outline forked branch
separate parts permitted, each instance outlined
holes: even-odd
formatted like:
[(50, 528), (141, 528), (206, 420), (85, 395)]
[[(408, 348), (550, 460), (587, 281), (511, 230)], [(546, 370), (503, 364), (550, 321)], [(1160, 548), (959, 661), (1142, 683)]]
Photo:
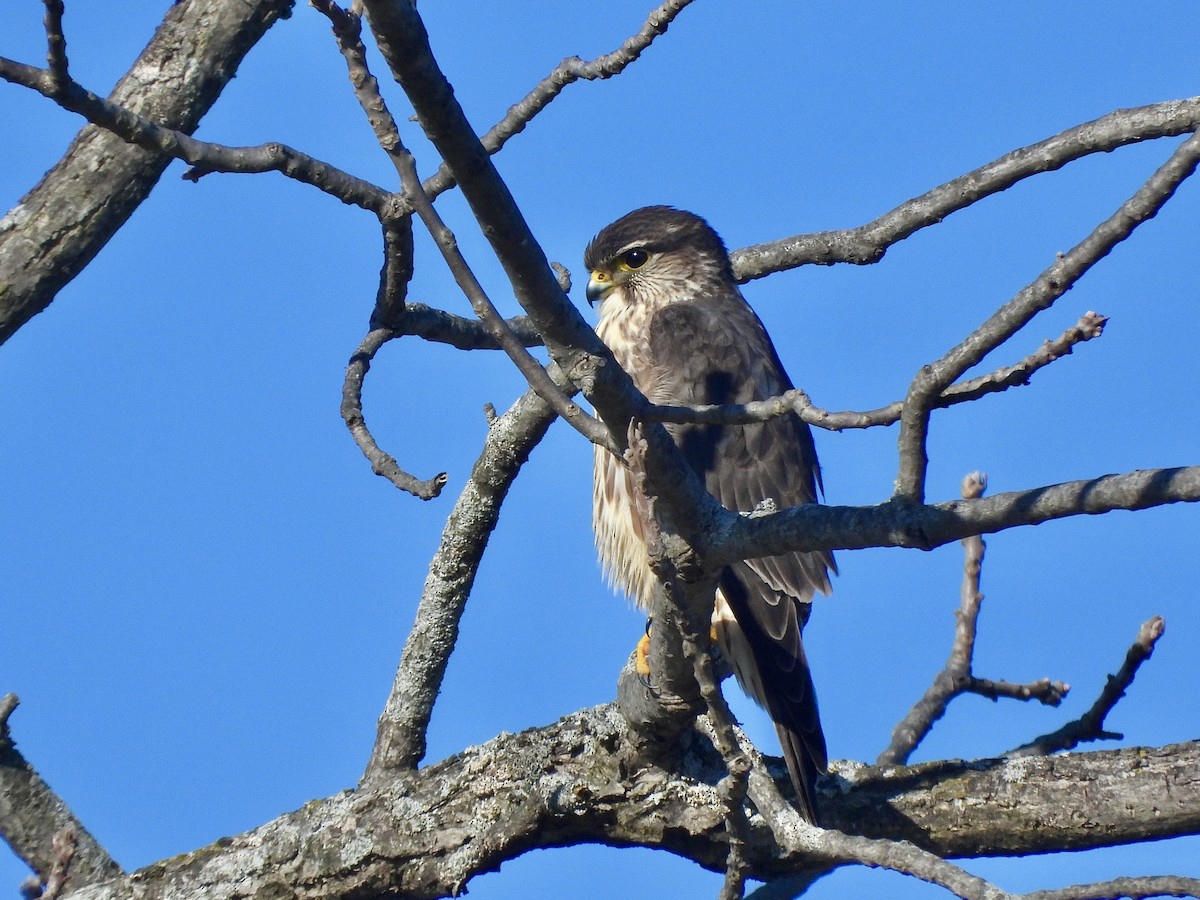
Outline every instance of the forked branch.
[(904, 402), (899, 439), (899, 466), (895, 496), (903, 501), (919, 503), (924, 500), (928, 458), (926, 446), (930, 414), (938, 398), (954, 381), (1068, 290), (1093, 266), (1141, 224), (1153, 217), (1200, 162), (1200, 132), (1189, 137), (1134, 195), (1078, 245), (1064, 255), (941, 359), (923, 367), (913, 380)]

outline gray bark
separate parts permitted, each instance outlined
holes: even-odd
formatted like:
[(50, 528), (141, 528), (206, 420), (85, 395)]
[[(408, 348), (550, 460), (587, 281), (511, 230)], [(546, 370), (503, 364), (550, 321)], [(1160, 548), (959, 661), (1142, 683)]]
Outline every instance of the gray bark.
[[(452, 896), (472, 877), (528, 850), (586, 842), (665, 849), (723, 871), (728, 847), (715, 785), (724, 768), (709, 743), (689, 732), (666, 760), (638, 757), (628, 725), (612, 705), (578, 712), (544, 728), (499, 737), (425, 769), (376, 782), (371, 789), (318, 800), (247, 833), (76, 893), (80, 900), (283, 897), (307, 900), (392, 893), (421, 898)], [(997, 855), (1098, 847), (1200, 832), (1200, 741), (1153, 749), (1135, 748), (1019, 760), (946, 761), (909, 767), (840, 767), (822, 783), (822, 807), (831, 826), (870, 836), (907, 840), (943, 856)], [(764, 878), (829, 866), (797, 851), (781, 852), (760, 816), (754, 815), (746, 849), (752, 877)], [(787, 776), (778, 762), (771, 773), (784, 785)]]
[[(61, 289), (82, 271), (148, 195), (171, 159), (130, 145), (110, 133), (89, 125), (74, 140), (65, 155), (0, 223), (0, 344), (10, 337), (31, 318), (48, 307)], [(289, 16), (294, 0), (185, 0), (172, 6), (149, 45), (111, 93), (111, 100), (160, 124), (190, 134), (230, 80), (248, 51), (279, 18)]]

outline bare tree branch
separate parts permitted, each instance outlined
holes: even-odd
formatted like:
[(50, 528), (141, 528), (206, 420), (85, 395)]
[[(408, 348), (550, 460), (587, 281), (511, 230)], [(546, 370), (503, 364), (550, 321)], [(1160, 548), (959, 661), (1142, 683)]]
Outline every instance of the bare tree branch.
[[(256, 895), (286, 887), (296, 900), (331, 900), (353, 896), (441, 897), (460, 893), (471, 877), (531, 849), (581, 841), (664, 848), (723, 872), (728, 854), (720, 805), (708, 780), (723, 764), (707, 739), (695, 740), (677, 771), (636, 760), (626, 722), (610, 705), (575, 713), (549, 726), (498, 738), (420, 770), (376, 781), (371, 788), (314, 801), (257, 829), (77, 893), (79, 900), (156, 900)], [(844, 770), (838, 791), (826, 795), (823, 810), (842, 834), (810, 828), (779, 845), (760, 815), (751, 816), (746, 853), (750, 876), (762, 880), (835, 866), (834, 859), (854, 858), (916, 874), (969, 896), (990, 896), (956, 867), (933, 856), (975, 856), (1090, 847), (1200, 832), (1200, 742), (1160, 748), (1136, 748), (1005, 761), (947, 762), (900, 768)], [(944, 816), (944, 804), (968, 797), (989, 806), (989, 817)], [(1095, 827), (1078, 829), (1081, 817)]]
[(385, 211), (391, 195), (381, 188), (281, 143), (270, 142), (254, 147), (233, 147), (194, 139), (183, 131), (160, 126), (122, 106), (100, 98), (73, 81), (60, 86), (50, 72), (0, 58), (0, 77), (34, 90), (53, 100), (65, 109), (78, 113), (90, 122), (143, 149), (188, 162), (193, 167), (182, 177), (193, 182), (213, 172), (252, 174), (275, 171), (317, 188), (349, 205), (355, 205), (379, 214)]
[(383, 344), (399, 335), (385, 328), (375, 328), (367, 334), (352, 356), (346, 371), (342, 392), (341, 414), (356, 443), (371, 464), (374, 473), (387, 479), (400, 489), (424, 500), (437, 498), (448, 481), (448, 475), (445, 471), (427, 480), (420, 480), (402, 470), (396, 460), (377, 445), (366, 424), (362, 409), (362, 385), (374, 357)]
[[(403, 322), (398, 330), (434, 342), (447, 344), (458, 349), (469, 350), (483, 349), (496, 350), (500, 349), (496, 339), (477, 319), (460, 316), (419, 303), (408, 302), (406, 306)], [(541, 338), (525, 316), (516, 316), (506, 320), (509, 328), (527, 347), (542, 345)]]
[(744, 893), (747, 868), (744, 852), (749, 826), (744, 806), (747, 793), (750, 762), (739, 746), (734, 717), (726, 702), (715, 674), (707, 631), (713, 615), (713, 592), (711, 580), (705, 580), (699, 589), (687, 592), (681, 582), (677, 566), (668, 551), (656, 509), (655, 498), (646, 478), (645, 457), (648, 447), (641, 424), (631, 423), (626, 461), (633, 474), (635, 486), (641, 502), (635, 501), (634, 510), (640, 517), (650, 566), (671, 609), (659, 620), (670, 620), (670, 612), (678, 612), (682, 654), (691, 664), (693, 677), (707, 711), (707, 731), (725, 766), (725, 773), (717, 785), (717, 794), (723, 810), (724, 825), (729, 847), (720, 900), (740, 900)]
[[(628, 39), (616, 50), (586, 63), (577, 57), (565, 58), (524, 98), (513, 105), (502, 119), (480, 138), (480, 143), (491, 154), (498, 152), (510, 138), (522, 132), (529, 123), (557, 97), (566, 86), (580, 80), (606, 79), (619, 74), (642, 54), (656, 38), (664, 33), (677, 16), (693, 0), (664, 0), (648, 17), (639, 32)], [(448, 165), (443, 164), (436, 173), (424, 182), (425, 192), (433, 198), (456, 184)]]
[(348, 15), (330, 0), (318, 0), (317, 8), (331, 18), (338, 44), (346, 61), (357, 98), (368, 117), (379, 141), (399, 174), (408, 206), (416, 211), (437, 245), (456, 282), (485, 326), (534, 390), (564, 419), (592, 442), (615, 449), (607, 428), (566, 396), (547, 374), (541, 363), (528, 353), (523, 342), (515, 335), (489, 298), (460, 251), (456, 239), (422, 188), (413, 156), (403, 144), (394, 120), (368, 67), (357, 15)]
[(964, 340), (940, 359), (923, 367), (913, 380), (904, 402), (899, 439), (899, 470), (896, 482), (896, 497), (915, 502), (923, 501), (928, 460), (926, 443), (930, 413), (936, 400), (951, 383), (1073, 286), (1087, 271), (1144, 222), (1153, 217), (1200, 162), (1200, 132), (1181, 144), (1172, 155), (1129, 200), (1079, 244), (1057, 261)]
[(717, 563), (795, 550), (846, 549), (892, 546), (927, 550), (975, 534), (986, 534), (1077, 515), (1093, 515), (1118, 510), (1138, 510), (1172, 503), (1200, 501), (1200, 466), (1144, 470), (993, 495), (973, 500), (957, 500), (927, 505), (890, 501), (871, 507), (853, 507), (810, 505), (751, 516), (728, 515), (723, 519), (721, 537), (711, 549)]
[(1043, 735), (1010, 752), (1010, 756), (1044, 755), (1062, 750), (1071, 750), (1080, 743), (1103, 739), (1121, 739), (1123, 735), (1103, 730), (1104, 720), (1132, 683), (1141, 664), (1150, 658), (1157, 642), (1165, 630), (1165, 622), (1161, 616), (1156, 616), (1142, 624), (1137, 638), (1127, 652), (1124, 662), (1115, 676), (1108, 676), (1105, 686), (1093, 706), (1078, 719), (1068, 723), (1054, 732)]
[[(43, 884), (49, 884), (58, 865), (60, 880), (73, 889), (120, 875), (122, 870), (65, 804), (40, 777), (16, 747), (10, 732), (9, 719), (19, 702), (15, 694), (9, 693), (0, 698), (0, 835), (16, 855), (27, 863)], [(61, 848), (55, 846), (56, 834), (70, 832), (74, 838), (68, 879)]]
[[(629, 422), (645, 408), (646, 401), (591, 328), (564, 295), (543, 252), (513, 198), (475, 134), (432, 53), (424, 26), (410, 1), (363, 0), (381, 53), (412, 103), (422, 127), (455, 176), (474, 215), (513, 286), (514, 294), (543, 338), (551, 356), (574, 384), (580, 387), (618, 440), (624, 440)], [(671, 507), (672, 519), (688, 532), (683, 537), (697, 547), (703, 547), (710, 524), (720, 519), (723, 511), (705, 490), (660, 425), (645, 433), (651, 449), (646, 462), (660, 500)]]
[(375, 306), (371, 314), (370, 323), (372, 329), (385, 328), (401, 332), (405, 318), (408, 289), (414, 272), (414, 252), (412, 223), (409, 215), (396, 218), (385, 218), (382, 222), (384, 261), (381, 271)]
[(788, 872), (789, 876), (799, 876), (801, 884), (810, 883), (822, 873), (845, 863), (854, 863), (897, 871), (946, 888), (960, 897), (972, 900), (1000, 900), (1009, 896), (986, 881), (941, 858), (942, 854), (918, 845), (922, 842), (897, 841), (893, 836), (870, 837), (858, 827), (851, 833), (839, 829), (841, 817), (836, 813), (828, 816), (826, 804), (821, 806), (827, 827), (820, 828), (805, 822), (793, 807), (784, 800), (775, 781), (770, 776), (761, 756), (743, 735), (738, 735), (744, 750), (751, 760), (749, 795), (770, 829), (772, 837), (784, 854), (797, 856), (802, 860), (811, 860), (801, 866), (799, 872)]
[[(743, 404), (692, 406), (650, 405), (645, 418), (660, 422), (718, 424), (749, 424), (793, 413), (810, 425), (832, 431), (891, 425), (900, 419), (904, 403), (897, 401), (875, 410), (834, 412), (814, 406), (804, 390), (794, 389), (779, 396)], [(1055, 340), (1046, 340), (1040, 349), (1014, 365), (1002, 367), (991, 373), (947, 387), (933, 403), (933, 409), (947, 408), (1016, 386), (1027, 385), (1034, 372), (1059, 358), (1070, 354), (1074, 346), (1101, 336), (1108, 317), (1089, 311)]]
[[(29, 320), (49, 305), (57, 293), (87, 265), (148, 194), (169, 161), (166, 157), (131, 146), (104, 130), (84, 128), (59, 162), (0, 223), (0, 344)], [(170, 6), (157, 33), (111, 94), (110, 102), (182, 132), (191, 133), (236, 72), (243, 58), (273, 23), (290, 14), (293, 0), (195, 0)]]
[(44, 0), (45, 11), (44, 24), (47, 40), (47, 64), (52, 80), (60, 86), (65, 85), (69, 79), (65, 37), (62, 23), (64, 12), (64, 6), (61, 0)]
[(743, 282), (807, 264), (831, 265), (837, 263), (869, 264), (881, 261), (887, 248), (925, 227), (937, 224), (948, 216), (1031, 176), (1056, 170), (1077, 159), (1094, 153), (1107, 152), (1133, 143), (1192, 132), (1200, 125), (1200, 96), (1116, 111), (1032, 145), (1019, 149), (906, 202), (873, 221), (857, 228), (800, 235), (744, 248), (731, 254), (735, 275)]
[(445, 525), (441, 542), (431, 563), (414, 622), (406, 642), (390, 696), (379, 721), (377, 739), (362, 782), (371, 784), (397, 771), (414, 768), (425, 755), (427, 726), (458, 634), (460, 620), (484, 552), (507, 492), (532, 450), (557, 416), (536, 393), (529, 391), (491, 425), (482, 452)]
[(577, 404), (550, 378), (545, 369), (525, 348), (524, 344), (509, 327), (488, 296), (459, 250), (456, 238), (437, 212), (430, 199), (423, 193), (412, 155), (401, 145), (395, 150), (399, 157), (406, 199), (415, 209), (433, 238), (456, 282), (485, 326), (525, 378), (530, 387), (560, 416), (590, 441), (611, 451), (618, 450), (607, 427)]
[[(1016, 684), (977, 678), (973, 672), (973, 656), (979, 614), (983, 599), (980, 582), (985, 545), (981, 537), (974, 535), (964, 538), (964, 573), (961, 591), (960, 607), (956, 612), (956, 632), (949, 658), (924, 695), (895, 727), (890, 745), (878, 756), (877, 765), (905, 764), (915, 749), (945, 712), (951, 700), (964, 693), (975, 693), (994, 700), (1003, 697), (1024, 700), (1036, 699), (1046, 705), (1057, 706), (1070, 688), (1065, 684), (1044, 679), (1028, 684)], [(966, 500), (981, 498), (986, 487), (986, 474), (975, 472), (963, 478), (962, 495)]]
[(1155, 897), (1200, 897), (1200, 879), (1175, 876), (1146, 876), (1119, 878), (1105, 882), (1079, 885), (1055, 890), (1036, 891), (1021, 896), (1021, 900), (1120, 900), (1125, 897), (1134, 900)]

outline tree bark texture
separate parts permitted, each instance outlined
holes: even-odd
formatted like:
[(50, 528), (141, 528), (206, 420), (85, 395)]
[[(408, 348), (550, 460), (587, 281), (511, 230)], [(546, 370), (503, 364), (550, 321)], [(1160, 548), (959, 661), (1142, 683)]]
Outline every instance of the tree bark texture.
[[(0, 344), (34, 316), (48, 307), (60, 289), (81, 272), (149, 194), (171, 158), (130, 145), (110, 133), (89, 125), (79, 133), (64, 156), (0, 223)], [(247, 53), (277, 20), (289, 16), (294, 0), (186, 0), (171, 6), (153, 39), (111, 94), (112, 101), (167, 127), (191, 134), (230, 80)]]
[[(368, 791), (349, 791), (310, 803), (257, 829), (75, 893), (80, 900), (179, 898), (285, 898), (298, 900), (395, 894), (423, 898), (450, 896), (462, 890), (468, 879), (528, 850), (588, 842), (663, 848), (720, 871), (729, 847), (715, 785), (724, 770), (718, 754), (705, 740), (691, 732), (673, 748), (670, 761), (638, 757), (627, 723), (611, 704), (574, 713), (549, 726), (499, 737), (424, 769), (381, 780)], [(908, 840), (936, 853), (951, 856), (996, 855), (1098, 847), (1200, 832), (1200, 741), (1159, 748), (1135, 748), (1012, 760), (945, 761), (908, 767), (839, 767), (821, 784), (822, 804), (830, 826), (870, 836)], [(762, 818), (754, 814), (746, 850), (752, 877), (771, 878), (813, 864), (797, 854), (781, 854)], [(772, 773), (781, 784), (787, 777), (777, 760)]]

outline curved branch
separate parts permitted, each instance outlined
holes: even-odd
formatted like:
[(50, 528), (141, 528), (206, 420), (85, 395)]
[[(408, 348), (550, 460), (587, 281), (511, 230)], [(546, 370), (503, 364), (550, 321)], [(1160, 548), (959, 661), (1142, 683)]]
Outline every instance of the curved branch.
[(838, 263), (869, 264), (879, 261), (890, 246), (962, 209), (1034, 175), (1054, 171), (1081, 157), (1148, 140), (1181, 135), (1200, 128), (1200, 96), (1116, 111), (1032, 145), (1017, 150), (904, 203), (875, 220), (857, 228), (800, 235), (744, 248), (730, 253), (736, 277), (743, 282), (807, 264), (831, 265)]
[[(97, 128), (83, 128), (61, 160), (0, 224), (0, 344), (51, 303), (58, 292), (84, 268), (146, 197), (170, 159), (127, 144), (119, 138)], [(241, 61), (272, 24), (290, 14), (293, 0), (195, 0), (171, 5), (158, 32), (110, 96), (111, 102), (185, 133), (191, 133), (237, 71)]]
[(357, 445), (370, 462), (374, 473), (387, 479), (400, 489), (424, 500), (437, 498), (448, 481), (448, 474), (443, 472), (426, 481), (418, 479), (401, 469), (396, 460), (378, 446), (366, 425), (362, 409), (362, 385), (374, 357), (383, 344), (396, 337), (397, 333), (385, 328), (375, 328), (368, 333), (350, 359), (343, 384), (340, 412)]

